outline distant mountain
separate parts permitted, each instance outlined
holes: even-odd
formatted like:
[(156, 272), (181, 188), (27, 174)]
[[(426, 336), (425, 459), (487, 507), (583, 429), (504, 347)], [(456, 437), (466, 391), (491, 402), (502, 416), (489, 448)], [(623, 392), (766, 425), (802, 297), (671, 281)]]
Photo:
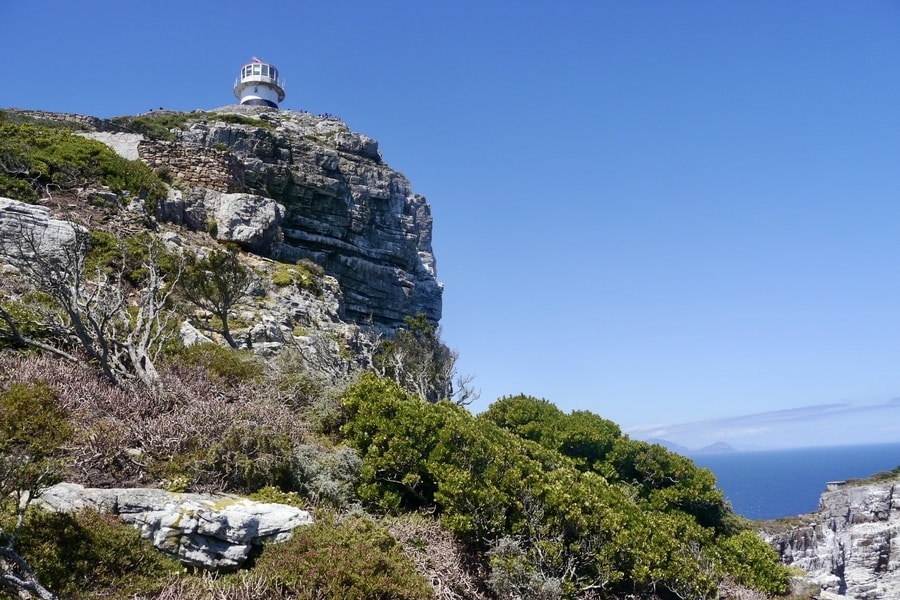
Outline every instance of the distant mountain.
[(667, 440), (659, 438), (652, 438), (644, 440), (648, 443), (660, 445), (671, 451), (684, 455), (713, 454), (734, 452), (737, 450), (729, 444), (721, 441), (703, 447), (698, 449), (692, 449), (686, 446)]
[(734, 452), (737, 450), (727, 443), (721, 441), (690, 452), (693, 454), (713, 454)]

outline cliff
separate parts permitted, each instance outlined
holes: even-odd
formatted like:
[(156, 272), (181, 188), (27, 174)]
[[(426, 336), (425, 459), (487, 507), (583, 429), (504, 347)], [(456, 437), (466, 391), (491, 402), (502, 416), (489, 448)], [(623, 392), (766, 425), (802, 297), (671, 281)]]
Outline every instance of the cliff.
[(179, 113), (164, 112), (106, 120), (76, 115), (21, 111), (33, 119), (64, 121), (82, 130), (82, 134), (102, 141), (127, 158), (139, 158), (173, 183), (168, 199), (156, 205), (156, 219), (211, 234), (220, 241), (233, 241), (257, 255), (289, 263), (308, 258), (335, 278), (340, 288), (340, 316), (345, 322), (394, 329), (408, 316), (421, 312), (435, 324), (442, 316), (442, 285), (438, 282), (432, 246), (432, 216), (424, 196), (414, 194), (407, 179), (384, 162), (375, 139), (353, 132), (336, 117), (255, 107), (234, 105), (207, 112)]
[(350, 131), (346, 124), (333, 117), (234, 105), (210, 114), (239, 114), (259, 117), (267, 127), (208, 120), (191, 124), (185, 131), (176, 131), (177, 143), (190, 148), (229, 148), (240, 163), (244, 186), (250, 192), (272, 198), (286, 208), (280, 224), (283, 239), (272, 253), (282, 260), (312, 259), (338, 280), (343, 291), (345, 316), (353, 322), (370, 320), (393, 327), (402, 323), (403, 317), (420, 312), (436, 323), (441, 317), (441, 286), (437, 281), (432, 246), (432, 218), (425, 198), (412, 192), (407, 179), (383, 163), (376, 140)]
[(821, 496), (819, 509), (776, 531), (770, 526), (764, 537), (780, 554), (785, 564), (799, 567), (826, 593), (859, 600), (893, 599), (900, 597), (900, 476), (890, 481), (858, 485), (852, 485), (842, 482), (829, 484), (827, 490)]

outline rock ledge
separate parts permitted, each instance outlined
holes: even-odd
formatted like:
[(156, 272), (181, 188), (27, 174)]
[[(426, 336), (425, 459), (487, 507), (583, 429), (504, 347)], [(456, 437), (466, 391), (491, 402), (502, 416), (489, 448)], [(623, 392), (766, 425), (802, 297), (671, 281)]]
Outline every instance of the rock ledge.
[(294, 528), (313, 523), (308, 511), (281, 504), (256, 502), (239, 496), (224, 494), (173, 493), (161, 489), (123, 488), (110, 489), (88, 488), (76, 484), (60, 483), (45, 490), (36, 504), (56, 512), (70, 512), (88, 508), (113, 514), (140, 530), (142, 537), (151, 541), (157, 548), (189, 565), (213, 569), (230, 569), (238, 567), (247, 559), (252, 548), (268, 541), (280, 542), (289, 539)]

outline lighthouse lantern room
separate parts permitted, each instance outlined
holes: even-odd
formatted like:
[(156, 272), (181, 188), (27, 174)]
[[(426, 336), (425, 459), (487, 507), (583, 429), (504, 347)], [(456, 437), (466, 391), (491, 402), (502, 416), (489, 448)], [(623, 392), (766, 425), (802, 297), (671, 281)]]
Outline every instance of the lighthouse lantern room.
[(278, 104), (285, 99), (284, 81), (280, 79), (277, 69), (272, 65), (254, 57), (253, 61), (243, 66), (239, 78), (235, 81), (234, 94), (239, 99), (241, 105), (250, 105), (267, 106), (278, 109)]

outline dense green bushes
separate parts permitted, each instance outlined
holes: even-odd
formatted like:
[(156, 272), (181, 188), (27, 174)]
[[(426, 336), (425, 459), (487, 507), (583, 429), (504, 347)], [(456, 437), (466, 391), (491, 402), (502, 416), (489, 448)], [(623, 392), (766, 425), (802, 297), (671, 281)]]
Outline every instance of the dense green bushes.
[(727, 507), (711, 473), (662, 447), (628, 439), (611, 423), (584, 411), (566, 415), (545, 401), (522, 396), (503, 399), (478, 418), (448, 402), (429, 404), (412, 397), (387, 380), (366, 375), (345, 397), (346, 422), (342, 432), (363, 458), (359, 496), (372, 505), (391, 512), (425, 508), (437, 511), (445, 526), (490, 554), (493, 587), (512, 597), (530, 590), (526, 595), (574, 597), (588, 590), (627, 593), (671, 592), (681, 597), (714, 598), (717, 580), (725, 576), (767, 591), (785, 590), (786, 575), (773, 551), (750, 532), (741, 532), (740, 520)]
[[(231, 350), (202, 347), (171, 359), (181, 366), (172, 373), (185, 387), (178, 395), (121, 409), (133, 418), (126, 429), (143, 435), (140, 418), (149, 439), (177, 438), (183, 441), (167, 450), (122, 439), (129, 447), (148, 448), (142, 458), (175, 483), (181, 476), (182, 486), (261, 493), (270, 500), (284, 498), (344, 510), (360, 499), (370, 508), (389, 513), (432, 512), (489, 567), (488, 587), (500, 598), (587, 598), (630, 594), (711, 598), (723, 577), (773, 594), (785, 590), (786, 577), (774, 553), (727, 508), (709, 472), (662, 448), (628, 439), (612, 424), (586, 412), (565, 414), (546, 402), (523, 396), (503, 399), (478, 418), (451, 402), (427, 403), (402, 391), (396, 384), (368, 374), (344, 394), (341, 436), (352, 448), (320, 445), (284, 429), (291, 421), (289, 405), (269, 400), (242, 401), (261, 394), (266, 381), (255, 368), (243, 373), (242, 360), (255, 360)], [(251, 575), (270, 593), (310, 594), (307, 584), (314, 581), (324, 598), (425, 597), (412, 567), (382, 529), (365, 520), (325, 520), (301, 536), (295, 545), (267, 547)], [(69, 585), (46, 566), (62, 559), (36, 538), (31, 555), (55, 590)], [(12, 387), (17, 399), (30, 395), (56, 406), (53, 389)], [(92, 558), (70, 566), (75, 578), (91, 572)], [(222, 394), (221, 412), (210, 412), (217, 402), (195, 392)], [(77, 526), (68, 521), (63, 528), (44, 527), (58, 536)], [(172, 585), (198, 590), (202, 583), (192, 580)], [(87, 403), (78, 406), (79, 417), (96, 412)], [(71, 397), (88, 399), (90, 395), (69, 386)], [(193, 383), (190, 368), (208, 377)], [(102, 404), (108, 417), (118, 401)], [(373, 576), (371, 565), (392, 576)], [(285, 418), (262, 411), (287, 410)], [(126, 566), (110, 566), (110, 572), (126, 571)], [(210, 375), (217, 368), (226, 378)], [(70, 386), (61, 376), (59, 385)]]
[[(57, 482), (63, 469), (64, 446), (73, 435), (73, 426), (66, 411), (61, 407), (55, 390), (45, 382), (37, 380), (25, 383), (14, 383), (0, 392), (0, 514), (5, 510), (22, 513), (32, 497), (46, 487)], [(14, 545), (16, 532), (0, 522), (0, 546)]]
[(33, 201), (49, 191), (67, 191), (98, 182), (118, 193), (127, 193), (136, 198), (142, 198), (150, 214), (155, 211), (156, 202), (166, 196), (166, 185), (141, 161), (124, 159), (102, 143), (79, 136), (66, 129), (52, 128), (25, 123), (0, 123), (0, 194), (24, 201)]
[(152, 592), (162, 588), (167, 578), (181, 570), (181, 563), (162, 554), (148, 541), (141, 539), (138, 531), (114, 517), (88, 510), (73, 514), (50, 513), (39, 510), (29, 511), (19, 546), (22, 554), (39, 575), (43, 584), (61, 597), (74, 599), (103, 597), (108, 598), (131, 598), (136, 594)]

